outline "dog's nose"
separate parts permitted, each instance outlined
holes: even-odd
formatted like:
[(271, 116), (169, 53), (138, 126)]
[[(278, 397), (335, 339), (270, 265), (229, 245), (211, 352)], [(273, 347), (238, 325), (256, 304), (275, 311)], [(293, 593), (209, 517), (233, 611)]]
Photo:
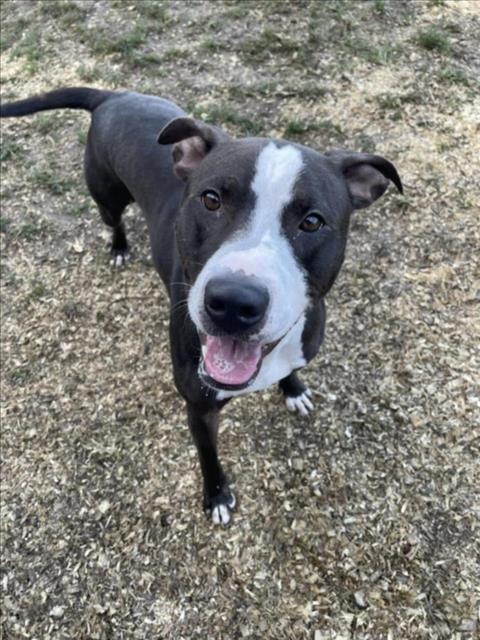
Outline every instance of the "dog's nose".
[(219, 329), (228, 334), (234, 334), (261, 327), (269, 302), (268, 290), (263, 285), (249, 277), (241, 275), (234, 275), (226, 277), (213, 277), (206, 285), (204, 301), (205, 310), (210, 318)]

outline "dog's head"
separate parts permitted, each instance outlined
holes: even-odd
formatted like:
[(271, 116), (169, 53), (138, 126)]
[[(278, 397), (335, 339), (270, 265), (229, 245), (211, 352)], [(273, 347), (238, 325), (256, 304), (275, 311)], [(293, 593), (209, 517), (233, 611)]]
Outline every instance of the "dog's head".
[(286, 141), (251, 138), (235, 140), (219, 129), (189, 118), (177, 118), (166, 125), (159, 135), (159, 144), (173, 144), (172, 153), (175, 174), (186, 183), (176, 230), (179, 250), (187, 281), (192, 285), (188, 297), (188, 311), (202, 342), (203, 360), (200, 365), (200, 374), (209, 385), (219, 389), (241, 390), (252, 384), (261, 367), (263, 358), (287, 335), (315, 301), (324, 296), (332, 285), (343, 261), (350, 215), (354, 209), (367, 207), (384, 193), (391, 180), (401, 192), (401, 181), (394, 166), (383, 158), (375, 155), (338, 151), (323, 155), (303, 146)]

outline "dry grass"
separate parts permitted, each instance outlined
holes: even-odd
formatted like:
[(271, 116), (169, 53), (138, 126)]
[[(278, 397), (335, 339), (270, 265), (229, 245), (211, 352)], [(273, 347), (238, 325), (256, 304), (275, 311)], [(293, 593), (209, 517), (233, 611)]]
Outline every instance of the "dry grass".
[(232, 3), (76, 1), (34, 2), (2, 2), (2, 99), (21, 97), (61, 85), (82, 84), (133, 89), (163, 95), (239, 134), (289, 135), (319, 149), (337, 145), (380, 152), (395, 161), (405, 182), (405, 198), (390, 194), (375, 207), (354, 217), (346, 265), (330, 298), (326, 344), (307, 372), (318, 403), (314, 416), (306, 421), (286, 413), (275, 390), (231, 403), (224, 412), (220, 450), (241, 502), (232, 527), (216, 531), (200, 511), (200, 472), (171, 375), (167, 339), (167, 299), (151, 266), (145, 228), (135, 209), (127, 217), (136, 259), (122, 272), (109, 269), (105, 233), (81, 178), (82, 152), (88, 120), (85, 114), (57, 113), (2, 123), (2, 448), (3, 638), (148, 639), (235, 638), (343, 640), (465, 640), (477, 637), (480, 594), (479, 537), (479, 219), (479, 2), (254, 2)]

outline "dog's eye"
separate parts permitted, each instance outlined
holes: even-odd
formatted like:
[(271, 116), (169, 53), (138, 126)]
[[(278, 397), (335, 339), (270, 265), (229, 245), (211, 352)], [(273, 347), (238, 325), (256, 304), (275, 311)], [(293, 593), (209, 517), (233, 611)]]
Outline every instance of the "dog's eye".
[(219, 209), (221, 204), (220, 198), (216, 192), (211, 190), (207, 190), (202, 194), (201, 199), (204, 207), (210, 211), (215, 211)]
[(306, 232), (314, 232), (325, 226), (325, 221), (319, 213), (315, 212), (311, 212), (303, 220), (300, 225), (300, 229)]

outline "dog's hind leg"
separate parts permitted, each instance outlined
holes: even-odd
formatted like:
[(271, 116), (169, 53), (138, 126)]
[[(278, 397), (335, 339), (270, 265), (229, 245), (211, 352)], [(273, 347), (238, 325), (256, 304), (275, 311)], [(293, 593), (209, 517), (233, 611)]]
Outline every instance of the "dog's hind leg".
[(85, 175), (88, 188), (99, 209), (103, 222), (112, 229), (111, 258), (113, 266), (122, 266), (129, 258), (129, 248), (123, 223), (121, 217), (126, 207), (133, 201), (133, 197), (123, 183), (116, 177), (102, 167), (98, 166), (87, 148), (85, 159)]
[(97, 201), (98, 208), (103, 221), (112, 228), (111, 257), (111, 264), (116, 267), (123, 266), (128, 260), (130, 256), (128, 242), (126, 236), (124, 225), (121, 219), (122, 214), (124, 209), (106, 208)]
[(293, 372), (288, 376), (279, 381), (279, 386), (284, 396), (288, 410), (294, 412), (298, 412), (303, 415), (307, 415), (313, 410), (314, 406), (311, 399), (311, 392), (301, 380), (296, 372)]

